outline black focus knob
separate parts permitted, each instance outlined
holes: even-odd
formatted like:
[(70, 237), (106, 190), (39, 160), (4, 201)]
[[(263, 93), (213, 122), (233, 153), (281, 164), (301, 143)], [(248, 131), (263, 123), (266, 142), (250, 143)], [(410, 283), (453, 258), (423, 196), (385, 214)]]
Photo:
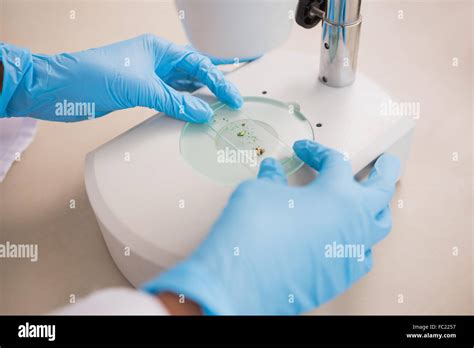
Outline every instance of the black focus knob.
[(296, 16), (295, 21), (301, 26), (308, 29), (312, 28), (318, 24), (322, 19), (323, 15), (326, 10), (327, 0), (299, 0), (297, 8)]

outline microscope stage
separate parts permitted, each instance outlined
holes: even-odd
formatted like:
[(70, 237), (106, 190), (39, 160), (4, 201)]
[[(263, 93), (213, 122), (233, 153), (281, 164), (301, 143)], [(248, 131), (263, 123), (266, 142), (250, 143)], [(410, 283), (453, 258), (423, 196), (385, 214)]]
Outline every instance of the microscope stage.
[[(87, 192), (109, 250), (118, 267), (129, 281), (136, 286), (185, 257), (198, 245), (222, 210), (230, 194), (241, 179), (255, 175), (259, 168), (250, 161), (245, 165), (244, 177), (228, 175), (232, 170), (216, 175), (216, 150), (251, 150), (260, 153), (263, 147), (262, 157), (256, 157), (257, 162), (268, 155), (289, 159), (287, 172), (297, 171), (288, 177), (291, 185), (303, 185), (314, 178), (314, 172), (294, 158), (290, 160), (292, 142), (301, 136), (315, 140), (343, 152), (351, 162), (354, 174), (362, 176), (380, 154), (387, 152), (397, 155), (404, 165), (407, 156), (414, 127), (413, 118), (382, 112), (395, 101), (374, 82), (359, 73), (355, 84), (341, 89), (324, 86), (317, 79), (318, 60), (314, 55), (283, 51), (274, 51), (257, 61), (243, 65), (227, 76), (247, 98), (243, 110), (234, 115), (231, 110), (217, 102), (207, 89), (200, 89), (195, 94), (209, 101), (217, 110), (216, 115), (236, 117), (230, 121), (231, 126), (221, 125), (204, 129), (158, 114), (91, 152), (86, 159), (85, 179)], [(243, 141), (244, 137), (253, 133), (264, 145), (257, 142)], [(204, 141), (203, 134), (211, 135)]]
[(294, 153), (291, 146), (297, 139), (314, 139), (314, 134), (310, 122), (302, 115), (297, 106), (268, 98), (256, 97), (244, 97), (244, 105), (237, 111), (220, 102), (212, 105), (214, 112), (213, 119), (207, 124), (188, 124), (183, 128), (180, 141), (180, 150), (182, 155), (195, 170), (217, 182), (224, 184), (234, 185), (257, 176), (261, 161), (267, 157), (275, 158), (280, 162), (286, 174), (290, 175), (300, 169), (303, 163)]

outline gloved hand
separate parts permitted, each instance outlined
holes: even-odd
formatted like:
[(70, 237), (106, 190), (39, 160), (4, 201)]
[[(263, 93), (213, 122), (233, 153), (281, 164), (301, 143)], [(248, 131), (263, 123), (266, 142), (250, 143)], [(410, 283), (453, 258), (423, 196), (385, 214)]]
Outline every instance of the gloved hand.
[[(192, 92), (202, 87), (203, 87), (203, 83), (196, 78), (182, 71), (178, 71), (173, 75), (173, 79), (167, 80), (167, 84), (177, 90), (182, 91)], [(210, 55), (205, 55), (211, 62), (213, 64), (217, 66), (222, 65), (233, 65), (245, 63), (256, 60), (261, 57), (249, 58), (243, 59), (241, 60), (237, 58), (232, 59), (215, 57)], [(197, 50), (191, 45), (186, 45), (185, 49), (193, 51)]]
[[(179, 91), (193, 92), (203, 86), (202, 82), (194, 77), (190, 76), (184, 72), (178, 72), (173, 75), (173, 79), (165, 82), (170, 85), (170, 86)], [(241, 60), (237, 58), (232, 59), (226, 58), (219, 58), (208, 55), (205, 56), (210, 60), (212, 64), (217, 65), (233, 65), (247, 63), (255, 60), (261, 57), (250, 58), (246, 58)], [(186, 45), (186, 49), (193, 51), (197, 50), (192, 46)]]
[(243, 102), (238, 91), (211, 62), (208, 58), (184, 46), (179, 46), (152, 35), (147, 34), (135, 38), (99, 48), (69, 54), (47, 55), (33, 55), (27, 50), (0, 43), (0, 58), (3, 58), (6, 79), (0, 99), (0, 116), (26, 116), (55, 121), (76, 121), (102, 116), (116, 110), (138, 106), (149, 107), (179, 119), (194, 122), (207, 122), (212, 115), (212, 110), (207, 103), (196, 97), (178, 92), (169, 85), (173, 80), (186, 78), (196, 79), (205, 85), (222, 101), (235, 108), (239, 108)]
[(391, 217), (389, 205), (399, 173), (399, 161), (391, 155), (383, 155), (377, 160), (368, 180), (361, 184), (354, 180), (349, 162), (338, 152), (310, 141), (299, 141), (294, 144), (294, 151), (307, 164), (319, 172), (318, 178), (305, 187), (288, 187), (282, 167), (273, 159), (265, 159), (261, 164), (258, 179), (242, 183), (231, 196), (228, 204), (204, 241), (191, 256), (146, 285), (143, 289), (154, 294), (167, 291), (183, 295), (199, 304), (207, 314), (299, 314), (319, 306), (342, 293), (372, 268), (371, 248), (388, 234), (391, 228)]

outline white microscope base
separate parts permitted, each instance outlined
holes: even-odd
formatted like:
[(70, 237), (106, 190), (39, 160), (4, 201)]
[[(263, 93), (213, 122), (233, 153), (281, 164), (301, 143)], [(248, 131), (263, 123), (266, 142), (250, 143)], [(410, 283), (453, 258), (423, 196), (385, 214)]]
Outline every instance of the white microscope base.
[[(87, 192), (109, 250), (119, 269), (133, 285), (138, 286), (162, 270), (168, 268), (190, 253), (204, 237), (224, 206), (234, 187), (219, 184), (195, 171), (181, 156), (179, 144), (182, 122), (158, 114), (88, 154), (86, 161), (85, 178)], [(227, 75), (245, 96), (262, 95), (262, 91), (266, 91), (265, 96), (283, 101), (299, 103), (301, 112), (310, 120), (317, 141), (346, 153), (352, 162), (354, 174), (361, 174), (382, 152), (389, 152), (398, 156), (404, 165), (407, 156), (415, 122), (409, 117), (400, 117), (382, 113), (382, 107), (390, 103), (391, 97), (379, 86), (361, 74), (352, 86), (341, 89), (326, 87), (317, 81), (317, 69), (319, 65), (315, 56), (285, 51), (274, 51), (257, 61), (246, 65)], [(302, 185), (315, 176), (306, 166), (290, 177), (290, 184)], [(211, 101), (216, 100), (203, 88), (196, 93)]]

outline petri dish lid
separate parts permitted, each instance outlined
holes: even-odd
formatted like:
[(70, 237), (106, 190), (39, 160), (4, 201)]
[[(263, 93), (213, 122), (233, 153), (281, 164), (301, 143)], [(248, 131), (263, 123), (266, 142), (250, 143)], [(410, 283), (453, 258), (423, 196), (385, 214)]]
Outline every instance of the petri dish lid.
[(295, 141), (301, 139), (314, 139), (314, 134), (310, 123), (300, 111), (297, 105), (262, 97), (244, 97), (244, 104), (240, 110), (233, 109), (220, 102), (210, 106), (214, 111), (213, 117), (208, 124), (197, 124), (187, 123), (182, 130), (180, 140), (180, 151), (182, 156), (196, 171), (217, 182), (224, 184), (235, 184), (247, 179), (255, 177), (258, 173), (259, 165), (264, 158), (272, 157), (280, 161), (287, 175), (293, 174), (303, 165), (302, 161), (293, 153), (292, 146)]

